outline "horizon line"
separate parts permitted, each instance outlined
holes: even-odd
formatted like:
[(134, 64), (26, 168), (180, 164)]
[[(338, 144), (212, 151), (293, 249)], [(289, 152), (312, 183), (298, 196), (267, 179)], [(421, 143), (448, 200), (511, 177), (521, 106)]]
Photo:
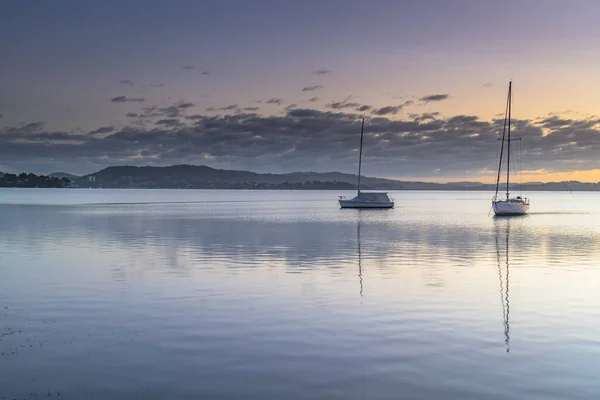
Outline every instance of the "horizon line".
[[(303, 174), (339, 174), (350, 175), (358, 177), (356, 173), (350, 173), (335, 171), (320, 172), (312, 171), (298, 171), (282, 173), (266, 172), (258, 172), (242, 169), (228, 169), (211, 167), (205, 164), (177, 164), (160, 166), (152, 165), (143, 165), (143, 166), (123, 164), (124, 165), (114, 165), (105, 167), (95, 172), (80, 175), (62, 171), (57, 171), (45, 174), (41, 173), (35, 174), (49, 176), (55, 174), (66, 174), (78, 177), (83, 177), (96, 174), (103, 170), (110, 168), (130, 167), (135, 168), (169, 168), (181, 166), (200, 167), (204, 167), (216, 170), (227, 171), (240, 171), (258, 174), (286, 175), (302, 173)], [(479, 180), (473, 180), (458, 178), (459, 180), (442, 181), (422, 180), (415, 178), (385, 177), (368, 176), (361, 174), (361, 178), (374, 179), (381, 179), (400, 182), (407, 182), (445, 185), (465, 183), (484, 185), (494, 185), (495, 182), (486, 183)], [(524, 185), (553, 184), (551, 183), (562, 184), (572, 183), (585, 184), (600, 184), (598, 181), (562, 180), (557, 180), (553, 181), (531, 181), (519, 183), (514, 183), (515, 186)]]

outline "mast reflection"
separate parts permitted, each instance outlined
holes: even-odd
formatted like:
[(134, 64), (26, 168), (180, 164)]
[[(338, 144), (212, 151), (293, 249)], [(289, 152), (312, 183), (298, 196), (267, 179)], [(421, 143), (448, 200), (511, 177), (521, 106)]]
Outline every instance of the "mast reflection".
[(506, 348), (506, 352), (510, 352), (510, 334), (509, 315), (510, 311), (509, 292), (509, 245), (510, 221), (506, 219), (505, 240), (505, 258), (506, 270), (504, 276), (502, 270), (500, 252), (500, 227), (496, 225), (495, 235), (496, 239), (497, 260), (500, 289), (500, 293), (503, 315), (504, 331)]
[(357, 238), (358, 254), (357, 252), (358, 258), (358, 272), (360, 287), (360, 296), (362, 299), (363, 295), (363, 284), (361, 256), (361, 249), (360, 228), (361, 222), (360, 217), (360, 213), (359, 216), (357, 220)]

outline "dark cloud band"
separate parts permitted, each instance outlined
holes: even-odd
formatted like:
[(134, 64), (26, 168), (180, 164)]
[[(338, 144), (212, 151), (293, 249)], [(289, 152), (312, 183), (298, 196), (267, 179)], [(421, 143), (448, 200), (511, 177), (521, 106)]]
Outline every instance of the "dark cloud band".
[[(148, 122), (145, 129), (132, 126), (116, 131), (107, 126), (88, 133), (73, 133), (45, 131), (43, 122), (34, 122), (18, 127), (0, 129), (0, 152), (4, 165), (25, 165), (41, 168), (59, 164), (76, 172), (77, 166), (92, 163), (98, 167), (121, 164), (144, 165), (165, 165), (185, 163), (203, 163), (222, 168), (252, 169), (259, 171), (332, 171), (354, 171), (361, 116), (355, 109), (323, 111), (307, 108), (288, 109), (283, 115), (262, 116), (237, 109), (235, 114), (213, 116), (200, 114), (184, 117), (179, 113), (173, 118), (166, 116), (172, 109), (182, 111), (178, 106), (163, 107), (149, 107), (143, 113), (161, 116), (154, 122)], [(502, 120), (484, 121), (475, 116), (461, 115), (445, 118), (436, 113), (414, 114), (399, 120), (375, 113), (367, 120), (364, 145), (364, 165), (366, 174), (374, 176), (443, 176), (470, 175), (494, 169), (498, 133), (502, 130)], [(600, 118), (568, 119), (551, 116), (540, 120), (516, 120), (514, 134), (523, 138), (524, 168), (530, 170), (552, 167), (556, 171), (600, 168), (597, 155), (600, 144)]]

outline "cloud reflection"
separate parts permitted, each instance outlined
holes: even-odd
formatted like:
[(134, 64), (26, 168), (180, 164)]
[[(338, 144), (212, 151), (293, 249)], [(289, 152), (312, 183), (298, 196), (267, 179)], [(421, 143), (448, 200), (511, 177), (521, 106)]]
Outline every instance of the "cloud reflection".
[[(257, 268), (283, 268), (287, 272), (321, 270), (333, 275), (347, 275), (350, 268), (358, 268), (361, 297), (365, 278), (364, 269), (368, 265), (368, 276), (374, 274), (384, 280), (409, 269), (418, 271), (424, 284), (436, 290), (443, 290), (451, 268), (455, 271), (497, 263), (497, 241), (503, 242), (509, 231), (499, 236), (507, 221), (484, 219), (478, 224), (468, 224), (455, 219), (417, 218), (404, 217), (401, 221), (392, 219), (393, 215), (355, 212), (339, 214), (334, 218), (321, 220), (299, 213), (292, 216), (283, 212), (276, 217), (254, 212), (238, 215), (232, 211), (216, 211), (201, 204), (106, 204), (90, 206), (30, 206), (0, 205), (4, 221), (0, 228), (0, 238), (9, 246), (25, 249), (31, 254), (42, 254), (44, 248), (74, 247), (82, 251), (92, 250), (107, 253), (117, 249), (136, 262), (136, 257), (149, 257), (146, 265), (135, 264), (140, 268), (170, 271), (184, 274), (188, 271), (217, 268), (226, 271)], [(571, 264), (579, 263), (585, 266), (599, 256), (600, 234), (576, 229), (555, 229), (534, 224), (533, 218), (510, 221), (511, 251), (517, 264), (531, 259), (542, 265), (556, 265), (558, 252), (569, 259)], [(127, 263), (123, 262), (119, 268), (127, 269)]]

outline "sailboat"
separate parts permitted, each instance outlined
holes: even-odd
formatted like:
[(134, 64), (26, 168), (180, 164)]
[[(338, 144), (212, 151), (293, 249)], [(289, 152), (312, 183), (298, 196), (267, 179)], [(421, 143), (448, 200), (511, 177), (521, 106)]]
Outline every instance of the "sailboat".
[[(524, 215), (528, 212), (530, 204), (529, 199), (518, 196), (510, 198), (510, 168), (511, 142), (522, 139), (519, 138), (511, 139), (511, 122), (512, 100), (512, 80), (509, 84), (507, 103), (505, 114), (503, 132), (501, 142), (501, 146), (495, 194), (492, 199), (492, 207), (495, 214), (499, 216)], [(506, 198), (499, 197), (499, 187), (502, 164), (505, 147), (506, 149)]]
[(339, 204), (341, 208), (371, 208), (369, 209), (377, 208), (381, 209), (382, 208), (388, 209), (394, 207), (394, 202), (388, 197), (387, 192), (363, 192), (360, 190), (361, 172), (364, 126), (364, 117), (362, 121), (360, 142), (358, 174), (357, 191), (357, 196), (351, 199), (349, 199), (344, 196), (339, 196)]

